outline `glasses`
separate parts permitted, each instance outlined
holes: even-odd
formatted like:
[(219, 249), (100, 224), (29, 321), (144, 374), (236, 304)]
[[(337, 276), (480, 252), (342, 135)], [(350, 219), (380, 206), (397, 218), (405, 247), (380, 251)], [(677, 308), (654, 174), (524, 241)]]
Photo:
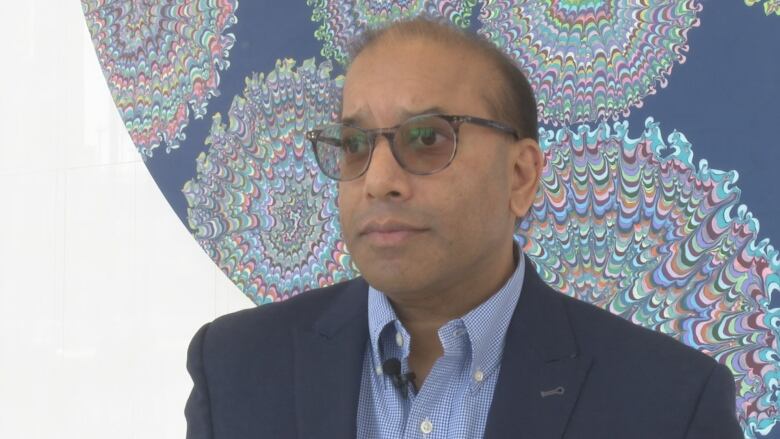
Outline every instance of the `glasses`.
[(519, 139), (516, 130), (499, 122), (471, 116), (425, 114), (412, 117), (396, 127), (367, 130), (342, 124), (327, 125), (307, 132), (305, 136), (311, 142), (318, 165), (324, 174), (337, 181), (347, 181), (359, 178), (367, 171), (372, 157), (377, 137), (382, 135), (388, 139), (393, 156), (400, 166), (408, 172), (417, 175), (428, 175), (441, 171), (451, 163), (457, 151), (457, 137), (460, 126), (465, 122), (495, 129)]

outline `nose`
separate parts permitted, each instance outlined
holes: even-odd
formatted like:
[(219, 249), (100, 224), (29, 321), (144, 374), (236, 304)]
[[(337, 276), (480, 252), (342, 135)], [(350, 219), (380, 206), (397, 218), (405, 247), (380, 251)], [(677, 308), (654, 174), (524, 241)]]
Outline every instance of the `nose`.
[(374, 149), (369, 167), (364, 176), (364, 191), (366, 195), (371, 198), (383, 199), (400, 201), (408, 198), (411, 194), (411, 189), (409, 183), (409, 175), (400, 165), (395, 158), (392, 152), (390, 143), (385, 135), (376, 136)]

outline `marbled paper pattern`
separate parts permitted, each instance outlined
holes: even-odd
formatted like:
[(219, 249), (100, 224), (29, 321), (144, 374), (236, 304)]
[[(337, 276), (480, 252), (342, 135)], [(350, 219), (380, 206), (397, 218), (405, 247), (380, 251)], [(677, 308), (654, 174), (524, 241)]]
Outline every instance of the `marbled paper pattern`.
[(154, 149), (165, 143), (167, 151), (177, 148), (185, 136), (183, 131), (189, 120), (190, 109), (198, 117), (205, 116), (208, 98), (219, 94), (219, 71), (229, 67), (228, 55), (235, 37), (226, 30), (238, 21), (235, 15), (238, 0), (82, 0), (82, 6), (98, 57), (116, 105), (132, 139), (143, 158), (151, 157)]
[(332, 78), (330, 61), (317, 65), (310, 58), (297, 68), (293, 60), (278, 61), (274, 70), (267, 74), (254, 74), (247, 79), (243, 95), (235, 98), (229, 111), (227, 125), (216, 114), (207, 142), (211, 145), (207, 154), (203, 153), (197, 158), (197, 177), (186, 184), (183, 190), (188, 202), (188, 221), (196, 239), (214, 261), (242, 291), (258, 304), (285, 299), (306, 290), (335, 283), (356, 276), (355, 269), (342, 243), (336, 207), (336, 184), (320, 173), (311, 149), (304, 137), (305, 132), (319, 125), (332, 122), (338, 115), (342, 77)]
[(764, 11), (766, 15), (770, 15), (774, 14), (780, 16), (780, 0), (744, 0), (747, 5), (752, 6), (758, 4), (762, 4)]
[(695, 167), (691, 145), (680, 132), (672, 132), (665, 142), (659, 125), (648, 118), (643, 134), (637, 138), (628, 137), (628, 123), (601, 124), (591, 131), (586, 125), (577, 129), (541, 130), (541, 143), (547, 159), (539, 194), (528, 217), (518, 231), (527, 254), (536, 264), (545, 281), (569, 295), (600, 306), (639, 325), (671, 335), (686, 344), (714, 357), (732, 370), (738, 383), (737, 409), (746, 431), (768, 431), (777, 420), (780, 309), (770, 309), (771, 295), (780, 293), (780, 256), (767, 240), (756, 241), (759, 223), (739, 201), (740, 190), (736, 185), (737, 173), (710, 169), (704, 159)]
[(644, 1), (614, 0), (609, 1), (537, 0), (484, 0), (478, 19), (481, 25), (479, 32), (507, 52), (527, 75), (536, 93), (541, 121), (546, 124), (563, 125), (585, 122), (594, 122), (627, 116), (632, 108), (642, 106), (642, 101), (647, 95), (654, 94), (658, 86), (665, 87), (674, 64), (685, 62), (688, 31), (700, 23), (697, 17), (702, 5), (696, 0)]
[(378, 0), (352, 0), (348, 1), (330, 0), (307, 0), (307, 4), (312, 7), (312, 20), (322, 23), (315, 33), (316, 38), (323, 41), (322, 55), (343, 64), (347, 62), (349, 42), (363, 31), (394, 20), (409, 18), (422, 14), (449, 20), (459, 26), (468, 28), (475, 0), (402, 0), (398, 1)]

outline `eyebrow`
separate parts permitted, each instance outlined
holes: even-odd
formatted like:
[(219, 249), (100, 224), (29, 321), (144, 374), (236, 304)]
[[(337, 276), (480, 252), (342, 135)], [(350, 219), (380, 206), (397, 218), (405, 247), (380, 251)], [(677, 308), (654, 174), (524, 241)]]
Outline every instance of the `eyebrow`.
[[(447, 114), (447, 112), (442, 108), (438, 106), (433, 106), (420, 110), (414, 110), (414, 111), (403, 109), (397, 112), (398, 119), (402, 122), (412, 117), (425, 114)], [(342, 118), (341, 123), (345, 125), (360, 127), (363, 120), (363, 118), (360, 112), (356, 114)]]

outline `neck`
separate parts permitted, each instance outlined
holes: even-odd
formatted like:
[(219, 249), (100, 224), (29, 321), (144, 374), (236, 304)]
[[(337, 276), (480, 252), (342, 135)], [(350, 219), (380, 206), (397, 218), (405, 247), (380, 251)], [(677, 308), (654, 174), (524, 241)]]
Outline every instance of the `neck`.
[(487, 257), (480, 259), (481, 263), (474, 264), (469, 270), (461, 270), (461, 276), (455, 277), (442, 288), (432, 288), (398, 297), (388, 294), (397, 316), (409, 333), (412, 341), (409, 357), (409, 367), (415, 374), (415, 385), (419, 390), (436, 360), (444, 353), (438, 335), (438, 329), (448, 322), (464, 315), (485, 301), (501, 288), (515, 270), (518, 255), (514, 253), (514, 242), (510, 241), (508, 246)]
[(450, 278), (447, 283), (438, 288), (429, 288), (411, 294), (407, 293), (400, 297), (390, 294), (388, 296), (399, 319), (412, 335), (415, 327), (424, 332), (431, 331), (436, 332), (441, 326), (453, 319), (461, 317), (491, 297), (509, 278), (515, 270), (519, 255), (515, 255), (514, 242), (510, 240), (509, 245), (493, 253), (493, 258), (483, 258), (467, 270), (462, 270), (459, 276)]

